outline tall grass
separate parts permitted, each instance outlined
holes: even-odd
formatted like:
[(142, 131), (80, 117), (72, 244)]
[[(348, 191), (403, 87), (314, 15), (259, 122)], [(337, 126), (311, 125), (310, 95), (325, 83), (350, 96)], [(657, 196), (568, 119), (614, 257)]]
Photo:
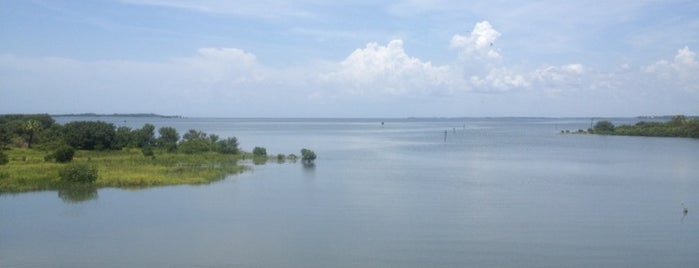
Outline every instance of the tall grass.
[[(199, 184), (208, 183), (222, 179), (227, 175), (245, 171), (247, 167), (237, 164), (237, 161), (245, 157), (245, 154), (227, 155), (212, 152), (197, 154), (174, 154), (156, 150), (154, 156), (146, 156), (138, 149), (125, 149), (117, 151), (77, 151), (72, 162), (84, 162), (96, 166), (98, 171), (98, 179), (92, 184), (96, 187), (107, 187), (134, 188), (165, 185), (188, 184)], [(32, 149), (12, 149), (5, 152), (10, 160), (8, 164), (0, 166), (0, 193), (8, 193), (41, 190), (52, 190), (61, 188), (65, 183), (60, 180), (58, 173), (65, 164), (44, 161), (44, 158), (49, 152)]]

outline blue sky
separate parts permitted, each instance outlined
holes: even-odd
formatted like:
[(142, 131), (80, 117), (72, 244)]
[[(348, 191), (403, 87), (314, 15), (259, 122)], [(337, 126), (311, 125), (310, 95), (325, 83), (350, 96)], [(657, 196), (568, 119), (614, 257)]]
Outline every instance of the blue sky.
[(695, 1), (389, 1), (284, 1), (268, 0), (244, 1), (133, 0), (68, 1), (0, 1), (0, 113), (116, 113), (149, 112), (190, 116), (244, 117), (344, 117), (475, 116), (625, 116), (679, 114), (699, 114), (699, 4)]

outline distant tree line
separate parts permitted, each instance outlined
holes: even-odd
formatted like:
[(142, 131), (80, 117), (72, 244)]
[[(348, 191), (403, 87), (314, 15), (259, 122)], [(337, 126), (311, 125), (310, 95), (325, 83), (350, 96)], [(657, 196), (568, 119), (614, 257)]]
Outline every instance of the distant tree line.
[(633, 125), (626, 125), (616, 126), (611, 122), (606, 120), (597, 122), (592, 129), (587, 130), (589, 133), (606, 135), (643, 136), (664, 137), (676, 137), (699, 138), (699, 118), (689, 118), (683, 115), (672, 116), (668, 122), (650, 122), (642, 121)]

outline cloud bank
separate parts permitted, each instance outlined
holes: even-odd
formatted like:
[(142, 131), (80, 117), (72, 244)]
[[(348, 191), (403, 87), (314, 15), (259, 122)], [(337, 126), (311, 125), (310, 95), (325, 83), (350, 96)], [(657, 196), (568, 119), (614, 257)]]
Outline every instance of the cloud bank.
[[(2, 89), (1, 112), (152, 112), (179, 114), (185, 109), (193, 116), (322, 116), (319, 111), (329, 111), (331, 116), (423, 116), (411, 114), (411, 107), (400, 107), (434, 102), (439, 113), (460, 116), (479, 115), (543, 115), (531, 105), (547, 107), (563, 115), (584, 115), (593, 111), (611, 113), (626, 105), (632, 107), (621, 115), (636, 115), (653, 102), (674, 102), (678, 97), (686, 101), (677, 105), (699, 103), (699, 66), (695, 53), (687, 47), (679, 49), (673, 59), (662, 59), (644, 66), (634, 67), (629, 65), (613, 70), (597, 70), (575, 62), (558, 66), (546, 65), (531, 67), (505, 64), (506, 51), (498, 51), (497, 41), (502, 35), (486, 20), (475, 24), (468, 34), (454, 34), (448, 45), (458, 56), (452, 63), (441, 65), (410, 55), (405, 49), (403, 40), (395, 39), (383, 44), (371, 42), (349, 53), (342, 61), (317, 63), (283, 68), (270, 67), (259, 61), (254, 53), (236, 48), (209, 47), (201, 48), (192, 55), (154, 62), (119, 60), (87, 61), (56, 57), (25, 57), (9, 54), (0, 55), (0, 85)], [(507, 111), (487, 110), (488, 102), (506, 104)], [(42, 111), (23, 110), (23, 103), (47, 109)], [(697, 105), (678, 112), (697, 112)], [(387, 113), (384, 105), (399, 106)], [(563, 103), (581, 103), (566, 107)]]

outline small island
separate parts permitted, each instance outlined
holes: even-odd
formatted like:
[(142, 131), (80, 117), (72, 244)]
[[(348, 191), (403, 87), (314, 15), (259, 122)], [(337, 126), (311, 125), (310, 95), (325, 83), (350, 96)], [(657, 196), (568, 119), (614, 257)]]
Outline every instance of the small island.
[[(153, 124), (145, 124), (140, 130), (127, 127), (116, 127), (112, 124), (101, 121), (74, 121), (63, 125), (57, 124), (51, 116), (46, 114), (31, 115), (17, 114), (13, 115), (0, 115), (0, 194), (44, 190), (64, 190), (68, 188), (94, 189), (105, 187), (130, 188), (185, 184), (204, 184), (223, 179), (227, 175), (246, 171), (249, 167), (238, 163), (249, 158), (255, 164), (261, 164), (271, 159), (281, 162), (294, 161), (298, 158), (295, 154), (268, 156), (265, 147), (257, 147), (251, 152), (240, 151), (237, 137), (220, 138), (216, 135), (192, 129), (181, 136), (173, 127), (162, 127), (156, 131)], [(301, 152), (304, 163), (315, 160), (315, 152), (304, 148)]]
[(689, 118), (683, 115), (672, 116), (667, 122), (653, 122), (643, 121), (639, 122), (634, 125), (625, 125), (615, 126), (611, 121), (605, 120), (599, 121), (591, 128), (586, 131), (581, 129), (575, 132), (567, 131), (561, 131), (561, 133), (588, 134), (608, 135), (631, 136), (660, 137), (672, 137), (695, 138), (699, 138), (699, 118)]

